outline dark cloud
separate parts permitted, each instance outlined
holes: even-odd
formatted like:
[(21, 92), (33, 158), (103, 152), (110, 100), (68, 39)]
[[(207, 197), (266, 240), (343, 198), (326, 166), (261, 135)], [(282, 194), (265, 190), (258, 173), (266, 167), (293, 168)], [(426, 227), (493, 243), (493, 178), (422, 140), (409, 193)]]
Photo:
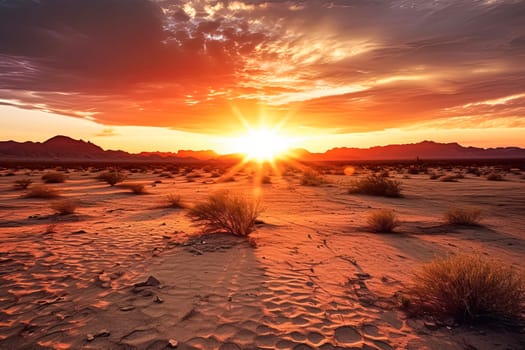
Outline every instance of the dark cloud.
[(525, 3), (521, 1), (444, 0), (440, 1), (378, 0), (300, 1), (274, 1), (78, 0), (0, 1), (0, 103), (53, 111), (58, 113), (94, 119), (105, 124), (165, 126), (196, 131), (216, 131), (236, 122), (232, 109), (238, 108), (250, 115), (263, 104), (277, 115), (284, 115), (287, 107), (298, 111), (293, 123), (311, 126), (336, 127), (344, 131), (395, 127), (468, 113), (472, 115), (494, 113), (494, 118), (523, 115), (523, 107), (515, 101), (492, 106), (480, 102), (525, 93), (525, 70), (522, 63), (525, 55)]

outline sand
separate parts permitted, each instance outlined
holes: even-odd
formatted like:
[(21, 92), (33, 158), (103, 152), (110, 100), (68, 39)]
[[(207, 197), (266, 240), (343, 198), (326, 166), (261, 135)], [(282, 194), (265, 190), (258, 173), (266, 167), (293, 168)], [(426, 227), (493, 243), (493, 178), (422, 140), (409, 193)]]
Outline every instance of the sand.
[[(0, 177), (0, 349), (287, 349), (524, 349), (525, 345), (524, 329), (510, 329), (495, 324), (487, 327), (439, 326), (428, 319), (410, 318), (400, 309), (395, 294), (410, 285), (412, 273), (424, 263), (452, 251), (478, 252), (514, 265), (521, 270), (525, 255), (523, 216), (525, 209), (525, 182), (519, 175), (508, 173), (506, 181), (491, 181), (471, 175), (456, 182), (431, 181), (427, 175), (394, 175), (403, 185), (404, 198), (385, 198), (346, 194), (349, 182), (357, 176), (327, 175), (328, 184), (316, 187), (300, 186), (298, 176), (271, 176), (271, 183), (258, 186), (265, 210), (251, 240), (223, 234), (200, 236), (200, 228), (192, 225), (184, 210), (160, 207), (168, 193), (178, 193), (188, 205), (202, 200), (211, 192), (222, 189), (251, 194), (255, 191), (253, 181), (246, 173), (235, 175), (235, 181), (220, 183), (204, 171), (191, 182), (178, 173), (172, 178), (160, 177), (162, 171), (151, 170), (130, 174), (129, 182), (143, 182), (149, 194), (135, 195), (122, 188), (109, 186), (93, 178), (97, 174), (87, 170), (71, 170), (65, 183), (49, 185), (60, 190), (64, 197), (80, 200), (80, 206), (74, 215), (58, 216), (49, 207), (50, 200), (20, 198), (24, 191), (11, 189), (15, 179), (29, 177), (37, 183), (44, 171), (17, 170), (14, 175)], [(442, 217), (446, 208), (457, 204), (478, 206), (484, 210), (483, 227), (459, 227), (444, 224)], [(393, 209), (403, 222), (394, 234), (368, 233), (366, 219), (372, 209)], [(150, 285), (134, 286), (150, 278)]]

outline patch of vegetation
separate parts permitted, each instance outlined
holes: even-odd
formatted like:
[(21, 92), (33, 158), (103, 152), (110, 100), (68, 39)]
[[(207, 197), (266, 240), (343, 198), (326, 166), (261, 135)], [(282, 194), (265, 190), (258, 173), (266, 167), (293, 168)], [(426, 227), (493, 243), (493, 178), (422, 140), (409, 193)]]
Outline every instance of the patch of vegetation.
[(488, 174), (486, 178), (490, 181), (505, 181), (505, 178), (501, 174), (493, 172), (493, 173)]
[(23, 179), (16, 180), (14, 183), (14, 188), (18, 190), (24, 190), (28, 188), (33, 182), (31, 179), (27, 178), (23, 178)]
[(58, 191), (55, 189), (46, 185), (36, 185), (29, 187), (27, 192), (24, 197), (27, 198), (35, 198), (46, 199), (55, 198), (60, 196)]
[(393, 180), (383, 177), (375, 175), (370, 175), (360, 179), (353, 182), (349, 191), (350, 194), (360, 194), (376, 196), (393, 197), (401, 197), (401, 182)]
[(62, 200), (56, 201), (52, 203), (51, 203), (50, 207), (58, 213), (56, 214), (63, 215), (69, 215), (75, 213), (76, 210), (78, 206), (78, 202), (76, 200), (70, 199), (64, 199)]
[(325, 183), (326, 183), (326, 181), (322, 175), (315, 171), (311, 169), (306, 169), (302, 174), (300, 182), (302, 186), (319, 186)]
[(204, 227), (204, 231), (209, 233), (216, 232), (225, 232), (240, 236), (246, 236), (250, 233), (255, 230), (256, 220), (261, 211), (259, 200), (252, 200), (236, 194), (225, 191), (221, 191), (210, 195), (206, 201), (197, 204), (190, 209), (188, 213), (189, 217), (198, 224)]
[(125, 184), (121, 184), (117, 187), (128, 189), (134, 194), (138, 194), (137, 195), (141, 194), (145, 194), (149, 193), (147, 192), (144, 184), (140, 183), (123, 183)]
[(385, 233), (392, 233), (395, 227), (399, 226), (399, 221), (397, 217), (393, 211), (386, 209), (378, 210), (371, 213), (367, 220), (369, 227), (372, 232)]
[(467, 322), (485, 319), (500, 319), (519, 318), (525, 311), (525, 281), (523, 275), (516, 271), (513, 267), (480, 255), (468, 255), (458, 254), (435, 260), (425, 265), (414, 275), (414, 284), (411, 290), (412, 297), (410, 301), (411, 307), (427, 312), (439, 317), (452, 317), (458, 322)]
[(65, 182), (66, 179), (66, 175), (64, 173), (56, 171), (52, 171), (54, 172), (50, 172), (46, 173), (41, 177), (44, 182), (47, 183), (61, 183)]
[(125, 180), (126, 179), (126, 175), (122, 173), (117, 170), (109, 170), (111, 171), (106, 171), (102, 173), (97, 176), (97, 179), (103, 181), (107, 183), (111, 186), (113, 186)]
[(444, 216), (447, 223), (455, 225), (466, 225), (475, 226), (479, 225), (482, 218), (482, 210), (478, 208), (464, 207), (451, 207), (446, 211)]
[(183, 203), (180, 195), (170, 194), (168, 194), (165, 198), (165, 203), (166, 203), (164, 207), (168, 208), (181, 209), (186, 207), (184, 203)]

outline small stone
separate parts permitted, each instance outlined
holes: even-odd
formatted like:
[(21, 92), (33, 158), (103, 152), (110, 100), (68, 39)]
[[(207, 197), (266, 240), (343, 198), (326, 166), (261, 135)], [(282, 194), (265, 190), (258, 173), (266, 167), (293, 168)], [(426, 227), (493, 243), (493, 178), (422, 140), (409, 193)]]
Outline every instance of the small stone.
[(154, 299), (154, 302), (157, 303), (163, 303), (164, 301), (163, 299), (158, 296), (157, 295)]
[(86, 335), (86, 340), (89, 341), (89, 342), (94, 340), (95, 338), (96, 337), (92, 334), (90, 333)]
[(430, 330), (435, 330), (439, 329), (439, 326), (434, 322), (430, 321), (426, 321), (424, 324), (425, 327)]
[(135, 287), (152, 286), (156, 286), (160, 285), (160, 281), (156, 278), (153, 276), (149, 276), (147, 280), (145, 282), (141, 282), (137, 283), (134, 285)]
[(110, 332), (106, 329), (102, 329), (102, 330), (98, 332), (95, 336), (98, 337), (106, 337), (110, 336)]
[(120, 308), (121, 311), (130, 311), (136, 308), (134, 307), (136, 306), (129, 305), (131, 306), (125, 306)]
[(310, 281), (306, 282), (306, 285), (311, 287), (312, 285), (313, 287), (314, 283)]
[(370, 279), (371, 277), (371, 275), (367, 273), (356, 273), (356, 276), (360, 279)]
[(171, 348), (177, 348), (179, 344), (179, 342), (175, 339), (170, 339), (168, 343)]
[(153, 295), (153, 292), (150, 290), (144, 290), (140, 292), (140, 295), (143, 297), (149, 297)]

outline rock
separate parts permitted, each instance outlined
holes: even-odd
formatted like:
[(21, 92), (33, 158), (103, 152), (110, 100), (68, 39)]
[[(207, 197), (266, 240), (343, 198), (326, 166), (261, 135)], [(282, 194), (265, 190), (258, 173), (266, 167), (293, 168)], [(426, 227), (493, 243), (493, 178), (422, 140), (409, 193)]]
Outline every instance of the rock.
[(72, 234), (81, 234), (88, 233), (84, 230), (80, 230), (76, 231), (70, 233)]
[(305, 283), (307, 284), (306, 285), (311, 287), (315, 284), (313, 282), (309, 281)]
[(168, 342), (168, 343), (171, 349), (172, 348), (177, 348), (179, 344), (179, 342), (175, 339), (170, 339)]
[(431, 321), (426, 321), (425, 323), (424, 321), (424, 325), (427, 329), (431, 330), (435, 330), (439, 329), (439, 324), (438, 326), (435, 322)]
[(154, 299), (154, 302), (157, 303), (163, 303), (164, 301), (163, 299), (158, 296), (157, 295)]
[(147, 290), (142, 290), (140, 293), (141, 296), (144, 297), (149, 297), (153, 295), (153, 292), (151, 290), (145, 289)]
[(156, 286), (160, 285), (160, 281), (153, 276), (149, 276), (147, 280), (144, 282), (140, 282), (135, 284), (134, 286), (137, 287), (152, 286)]
[(86, 340), (89, 341), (89, 342), (94, 340), (95, 338), (95, 336), (94, 335), (89, 333), (89, 334), (86, 335)]
[(98, 337), (108, 337), (110, 336), (110, 332), (106, 329), (102, 329), (102, 330), (98, 332), (95, 336)]
[(134, 307), (136, 306), (129, 305), (131, 306), (125, 306), (120, 308), (121, 311), (130, 311), (136, 308)]
[(203, 251), (200, 250), (196, 248), (192, 247), (190, 250), (190, 252), (196, 255), (203, 255)]

